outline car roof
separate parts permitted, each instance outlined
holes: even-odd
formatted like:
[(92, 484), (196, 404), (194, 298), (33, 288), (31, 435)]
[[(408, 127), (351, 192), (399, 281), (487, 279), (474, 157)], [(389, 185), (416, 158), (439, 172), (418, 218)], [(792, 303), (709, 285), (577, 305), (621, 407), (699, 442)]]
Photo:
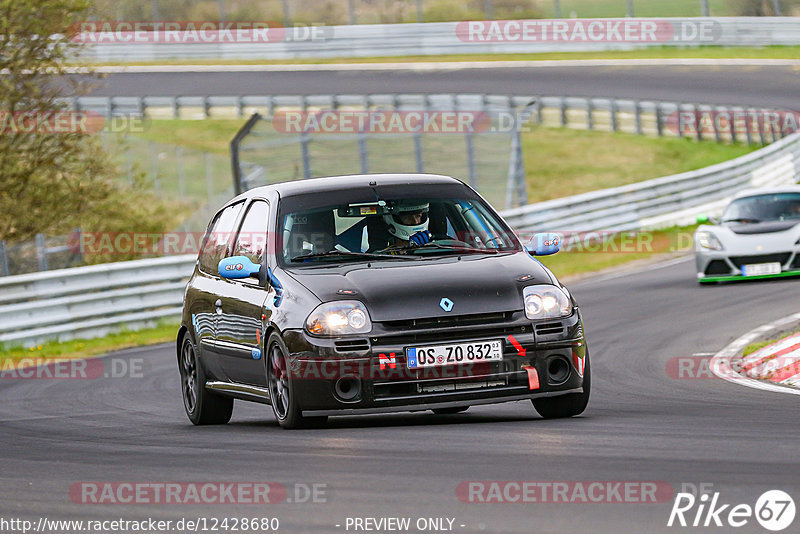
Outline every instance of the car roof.
[(235, 198), (231, 202), (254, 196), (262, 196), (273, 191), (277, 192), (281, 197), (370, 186), (373, 181), (377, 186), (394, 185), (453, 184), (464, 184), (461, 181), (449, 176), (432, 174), (361, 174), (324, 177), (282, 182), (254, 188), (247, 191)]
[(788, 185), (784, 186), (759, 188), (753, 188), (744, 190), (739, 192), (734, 196), (734, 200), (736, 199), (753, 196), (781, 193), (800, 193), (800, 185)]

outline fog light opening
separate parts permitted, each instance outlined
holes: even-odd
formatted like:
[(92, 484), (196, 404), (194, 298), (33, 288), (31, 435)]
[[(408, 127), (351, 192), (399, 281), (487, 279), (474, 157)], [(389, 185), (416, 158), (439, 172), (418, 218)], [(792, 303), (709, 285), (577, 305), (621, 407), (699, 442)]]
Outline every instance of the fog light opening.
[(351, 377), (345, 377), (336, 381), (334, 388), (335, 393), (338, 398), (343, 401), (352, 401), (360, 397), (361, 393), (361, 383), (358, 379)]
[(550, 358), (547, 364), (548, 382), (554, 385), (558, 385), (566, 382), (570, 375), (570, 363), (564, 358), (560, 356)]

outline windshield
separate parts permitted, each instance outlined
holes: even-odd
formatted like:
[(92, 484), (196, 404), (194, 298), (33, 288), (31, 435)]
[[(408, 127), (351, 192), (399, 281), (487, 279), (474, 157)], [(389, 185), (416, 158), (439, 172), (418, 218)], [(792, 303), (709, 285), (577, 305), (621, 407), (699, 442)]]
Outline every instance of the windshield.
[(722, 217), (722, 222), (741, 222), (746, 223), (750, 222), (781, 221), (791, 219), (800, 219), (800, 193), (775, 193), (741, 198), (733, 201), (726, 209)]
[(410, 259), (417, 257), (453, 254), (495, 254), (501, 251), (521, 250), (518, 240), (481, 200), (476, 198), (441, 198), (421, 196), (414, 198), (378, 197), (374, 200), (348, 203), (337, 203), (285, 212), (280, 217), (283, 265), (294, 265), (355, 261), (372, 261)]

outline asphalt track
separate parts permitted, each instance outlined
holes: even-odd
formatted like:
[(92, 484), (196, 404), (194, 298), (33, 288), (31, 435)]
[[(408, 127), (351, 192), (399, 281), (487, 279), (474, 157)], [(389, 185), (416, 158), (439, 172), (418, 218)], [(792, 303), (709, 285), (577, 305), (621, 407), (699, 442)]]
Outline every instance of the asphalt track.
[[(667, 374), (667, 362), (673, 358), (717, 351), (749, 329), (797, 311), (798, 280), (789, 280), (700, 287), (694, 282), (693, 263), (686, 260), (610, 278), (586, 280), (570, 285), (584, 312), (594, 375), (593, 397), (584, 416), (567, 420), (540, 420), (528, 402), (476, 407), (461, 415), (405, 414), (335, 418), (322, 430), (285, 431), (279, 428), (267, 406), (237, 402), (232, 422), (224, 427), (192, 427), (183, 413), (174, 353), (170, 345), (124, 351), (104, 359), (108, 370), (111, 362), (142, 362), (142, 376), (88, 380), (8, 380), (0, 385), (0, 446), (3, 462), (0, 492), (0, 517), (67, 519), (126, 519), (200, 517), (279, 517), (282, 533), (343, 533), (346, 517), (451, 517), (456, 532), (573, 533), (730, 532), (732, 528), (666, 528), (672, 501), (653, 504), (489, 504), (460, 502), (454, 491), (462, 480), (562, 481), (664, 481), (679, 491), (682, 484), (711, 483), (723, 503), (753, 503), (763, 491), (779, 488), (800, 499), (800, 459), (797, 447), (797, 397), (755, 390), (714, 379), (676, 379)], [(89, 505), (70, 502), (69, 487), (78, 481), (276, 481), (291, 487), (294, 483), (327, 484), (327, 502), (263, 505)], [(752, 519), (736, 532), (766, 532)]]
[(797, 110), (800, 91), (800, 70), (797, 66), (707, 65), (681, 66), (572, 66), (504, 68), (471, 68), (467, 65), (459, 69), (423, 70), (405, 69), (380, 71), (358, 70), (269, 71), (263, 72), (156, 72), (108, 74), (91, 94), (98, 96), (182, 96), (227, 95), (411, 93), (469, 93), (551, 95), (612, 97), (733, 105), (766, 106)]

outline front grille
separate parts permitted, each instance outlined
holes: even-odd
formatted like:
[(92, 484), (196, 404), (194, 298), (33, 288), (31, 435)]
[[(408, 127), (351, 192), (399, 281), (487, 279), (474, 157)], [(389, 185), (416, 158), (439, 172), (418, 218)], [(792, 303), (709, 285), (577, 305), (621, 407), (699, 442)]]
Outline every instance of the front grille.
[(493, 369), (486, 373), (477, 373), (471, 376), (463, 376), (451, 378), (423, 378), (417, 379), (376, 381), (373, 385), (374, 400), (406, 400), (416, 398), (430, 398), (438, 396), (446, 396), (461, 392), (480, 390), (498, 390), (519, 389), (525, 391), (529, 390), (524, 373), (504, 370), (493, 365)]
[(338, 340), (333, 343), (337, 352), (362, 352), (367, 351), (371, 348), (368, 339), (355, 339), (351, 340)]
[(731, 273), (731, 270), (729, 266), (725, 261), (721, 260), (712, 260), (708, 265), (705, 270), (704, 274), (709, 275), (727, 275)]
[(790, 251), (785, 253), (780, 253), (760, 255), (730, 257), (731, 262), (737, 267), (740, 268), (744, 265), (751, 264), (770, 263), (777, 262), (783, 265), (788, 261), (791, 255)]
[(379, 338), (381, 345), (408, 345), (420, 343), (440, 343), (455, 340), (483, 338), (505, 338), (510, 335), (525, 334), (524, 326), (508, 327), (498, 327), (482, 329), (442, 331), (413, 333), (398, 335), (386, 335)]
[(493, 313), (447, 316), (389, 321), (385, 321), (381, 323), (387, 330), (397, 329), (398, 330), (406, 330), (436, 328), (448, 328), (452, 327), (480, 325), (510, 321), (514, 312), (502, 312), (500, 313)]
[(562, 323), (558, 322), (551, 323), (544, 323), (535, 325), (536, 334), (541, 335), (559, 334), (563, 333), (563, 327)]

